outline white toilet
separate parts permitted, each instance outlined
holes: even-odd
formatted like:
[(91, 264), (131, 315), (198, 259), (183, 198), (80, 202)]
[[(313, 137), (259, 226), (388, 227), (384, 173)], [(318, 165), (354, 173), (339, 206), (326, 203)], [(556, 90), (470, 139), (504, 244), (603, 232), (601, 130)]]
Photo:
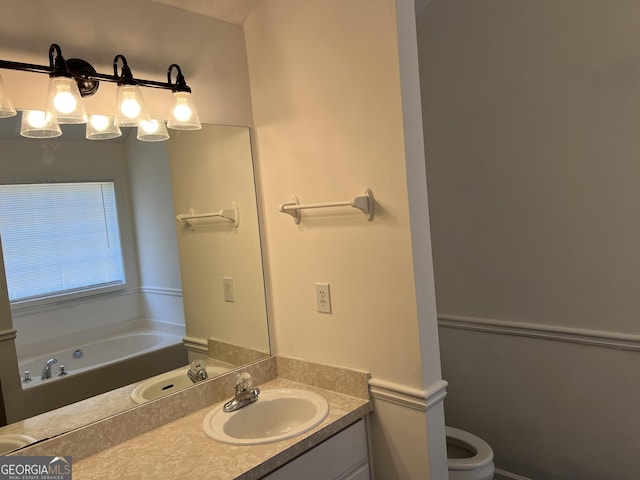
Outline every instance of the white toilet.
[(446, 426), (446, 433), (448, 465), (449, 480), (488, 480), (493, 479), (494, 473), (493, 452), (490, 446), (482, 439), (468, 432), (455, 428)]

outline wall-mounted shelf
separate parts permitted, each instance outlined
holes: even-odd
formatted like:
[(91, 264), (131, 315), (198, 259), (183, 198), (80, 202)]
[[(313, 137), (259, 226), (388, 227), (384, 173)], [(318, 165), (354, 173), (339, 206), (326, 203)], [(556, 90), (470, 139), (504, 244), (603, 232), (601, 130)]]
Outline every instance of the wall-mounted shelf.
[(324, 208), (341, 207), (346, 206), (356, 208), (360, 210), (368, 216), (368, 221), (372, 221), (374, 217), (374, 198), (371, 189), (367, 188), (363, 196), (357, 196), (350, 200), (344, 201), (309, 204), (300, 204), (297, 196), (293, 197), (291, 202), (280, 204), (279, 211), (291, 215), (294, 219), (296, 224), (300, 224), (301, 218), (300, 211), (304, 209)]
[(194, 230), (197, 224), (197, 220), (204, 219), (214, 218), (218, 217), (233, 222), (234, 226), (238, 228), (239, 222), (239, 211), (237, 203), (233, 202), (231, 208), (219, 210), (218, 212), (204, 213), (196, 214), (191, 208), (188, 214), (180, 214), (176, 216), (176, 221), (189, 225), (192, 230)]

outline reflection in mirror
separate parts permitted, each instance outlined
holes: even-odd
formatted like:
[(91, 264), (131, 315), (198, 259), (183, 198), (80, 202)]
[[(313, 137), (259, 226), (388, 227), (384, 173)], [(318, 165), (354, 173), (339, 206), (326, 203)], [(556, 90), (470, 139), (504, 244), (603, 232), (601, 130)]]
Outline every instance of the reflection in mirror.
[[(4, 409), (9, 425), (0, 429), (1, 435), (21, 434), (40, 439), (59, 434), (192, 384), (187, 375), (191, 361), (203, 359), (209, 377), (269, 355), (268, 333), (255, 187), (249, 128), (207, 125), (200, 131), (172, 131), (168, 142), (149, 143), (136, 140), (134, 129), (126, 129), (122, 138), (104, 141), (84, 140), (84, 125), (63, 125), (63, 136), (43, 141), (19, 137), (19, 120), (3, 119), (0, 123), (0, 227), (8, 292), (0, 301), (0, 308), (11, 312), (8, 319), (0, 315), (0, 347), (13, 345), (13, 329), (17, 331), (12, 367), (0, 366)], [(185, 223), (175, 221), (178, 214), (217, 212), (235, 206), (236, 222), (223, 217), (198, 218)], [(148, 398), (136, 396), (145, 386)], [(6, 359), (7, 347), (0, 354)]]

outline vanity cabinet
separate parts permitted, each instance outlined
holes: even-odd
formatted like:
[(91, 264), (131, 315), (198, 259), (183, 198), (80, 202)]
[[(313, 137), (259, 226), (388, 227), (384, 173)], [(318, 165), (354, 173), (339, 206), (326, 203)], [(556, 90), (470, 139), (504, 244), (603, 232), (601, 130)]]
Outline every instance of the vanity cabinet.
[(361, 419), (270, 474), (262, 478), (262, 480), (370, 480), (368, 448), (367, 435), (365, 421)]

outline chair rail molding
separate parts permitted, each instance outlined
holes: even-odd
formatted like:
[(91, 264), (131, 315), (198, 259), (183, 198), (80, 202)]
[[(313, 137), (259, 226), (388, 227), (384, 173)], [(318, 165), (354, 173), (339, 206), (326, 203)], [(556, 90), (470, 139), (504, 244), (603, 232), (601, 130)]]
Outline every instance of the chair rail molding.
[(422, 390), (378, 379), (373, 378), (369, 380), (370, 391), (373, 398), (421, 411), (426, 411), (435, 405), (443, 401), (446, 396), (446, 388), (448, 384), (445, 380), (440, 380), (430, 385), (424, 390)]
[(640, 335), (624, 333), (568, 327), (491, 319), (443, 314), (438, 316), (438, 323), (439, 327), (483, 332), (496, 334), (534, 338), (573, 343), (617, 349), (640, 351)]
[(183, 342), (187, 350), (193, 352), (203, 354), (208, 354), (209, 350), (208, 349), (208, 343), (207, 339), (203, 339), (199, 338), (185, 336), (183, 339)]
[(0, 330), (0, 342), (3, 342), (15, 339), (16, 337), (17, 330), (15, 329), (9, 329), (5, 330)]

